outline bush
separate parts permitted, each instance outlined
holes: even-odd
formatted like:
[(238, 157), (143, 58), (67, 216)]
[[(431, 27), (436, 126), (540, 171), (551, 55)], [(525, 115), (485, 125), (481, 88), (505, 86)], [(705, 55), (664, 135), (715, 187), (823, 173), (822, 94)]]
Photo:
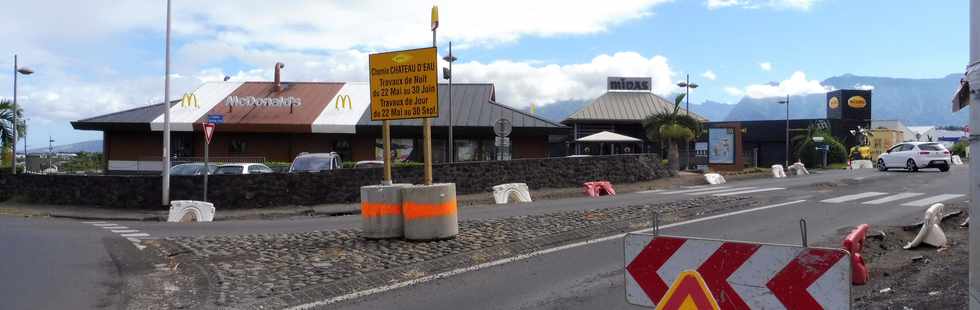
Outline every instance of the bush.
[(953, 155), (957, 155), (965, 159), (967, 155), (966, 151), (970, 144), (966, 141), (960, 141), (955, 144), (950, 151), (951, 151)]
[[(820, 144), (825, 144), (831, 146), (827, 155), (827, 161), (828, 165), (836, 163), (847, 163), (847, 151), (844, 145), (841, 143), (828, 132), (820, 130), (814, 133), (812, 137), (823, 137), (824, 141)], [(818, 167), (822, 165), (822, 151), (815, 150), (819, 143), (812, 142), (812, 139), (801, 140), (802, 146), (797, 147), (794, 157), (802, 162), (809, 167)]]

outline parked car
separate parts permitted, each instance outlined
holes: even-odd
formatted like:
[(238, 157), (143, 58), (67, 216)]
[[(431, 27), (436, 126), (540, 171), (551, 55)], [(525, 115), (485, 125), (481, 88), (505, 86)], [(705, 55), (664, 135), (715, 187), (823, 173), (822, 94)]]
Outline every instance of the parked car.
[(259, 163), (234, 163), (232, 164), (224, 164), (217, 167), (213, 174), (217, 175), (228, 174), (234, 175), (239, 174), (254, 174), (273, 173), (274, 171), (266, 165)]
[(366, 160), (364, 161), (359, 161), (354, 164), (353, 168), (375, 168), (382, 167), (384, 166), (384, 162), (380, 160)]
[[(173, 166), (170, 172), (171, 175), (186, 176), (203, 175), (205, 172), (204, 163), (187, 163)], [(214, 174), (214, 172), (219, 165), (213, 164), (208, 164), (207, 169), (208, 174)]]
[(328, 153), (303, 153), (296, 157), (290, 166), (289, 171), (290, 173), (311, 172), (316, 172), (327, 171), (341, 168), (342, 166), (340, 155), (334, 152)]
[(881, 154), (878, 159), (877, 164), (880, 171), (885, 171), (891, 168), (903, 168), (911, 172), (917, 171), (923, 168), (937, 168), (944, 173), (950, 169), (951, 161), (951, 154), (942, 144), (934, 142), (904, 142), (891, 147), (885, 154)]

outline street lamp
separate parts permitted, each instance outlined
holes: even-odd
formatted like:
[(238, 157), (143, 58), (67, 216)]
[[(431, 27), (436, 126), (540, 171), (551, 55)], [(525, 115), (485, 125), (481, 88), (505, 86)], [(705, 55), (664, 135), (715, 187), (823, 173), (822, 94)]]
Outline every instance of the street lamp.
[(785, 104), (786, 108), (786, 114), (785, 137), (785, 164), (784, 162), (785, 167), (788, 167), (789, 157), (790, 157), (789, 152), (789, 142), (790, 144), (789, 135), (789, 103), (790, 105), (789, 95), (787, 95), (785, 100), (781, 100), (776, 103)]
[[(684, 82), (681, 82), (676, 85), (679, 87), (685, 88), (686, 93), (685, 96), (686, 104), (685, 111), (688, 116), (690, 114), (689, 101), (689, 93), (691, 88), (696, 88), (700, 85), (689, 82), (689, 74), (687, 74)], [(685, 149), (687, 165), (685, 166), (689, 167), (691, 166), (690, 161), (690, 152), (689, 148), (690, 144), (688, 141), (685, 145)]]
[(17, 90), (17, 82), (18, 74), (29, 75), (34, 73), (33, 70), (26, 67), (19, 67), (16, 53), (14, 56), (14, 87), (12, 119), (13, 119), (12, 128), (12, 137), (11, 156), (12, 154), (11, 168), (12, 174), (16, 174), (16, 143), (18, 139), (17, 136)]
[(455, 153), (453, 133), (453, 104), (452, 89), (453, 91), (452, 82), (452, 65), (457, 59), (452, 53), (452, 40), (449, 43), (449, 54), (442, 59), (449, 63), (449, 67), (447, 71), (445, 67), (443, 71), (444, 79), (449, 80), (449, 113), (448, 136), (448, 143), (449, 153), (448, 162), (454, 162)]

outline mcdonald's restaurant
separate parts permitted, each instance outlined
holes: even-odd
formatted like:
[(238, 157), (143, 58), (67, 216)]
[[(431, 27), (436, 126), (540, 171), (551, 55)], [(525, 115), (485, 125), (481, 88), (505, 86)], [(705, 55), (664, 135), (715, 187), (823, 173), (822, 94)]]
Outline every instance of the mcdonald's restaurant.
[[(205, 145), (203, 123), (208, 122), (216, 124), (209, 150), (209, 157), (216, 162), (290, 162), (301, 153), (337, 152), (344, 161), (378, 160), (382, 159), (381, 122), (370, 120), (370, 91), (368, 83), (345, 82), (206, 82), (168, 104), (155, 104), (71, 122), (74, 129), (102, 131), (107, 173), (152, 173), (160, 171), (165, 109), (170, 108), (171, 154), (174, 162), (202, 161)], [(452, 101), (448, 85), (439, 84), (439, 116), (432, 119), (434, 162), (446, 162), (452, 152), (455, 161), (480, 161), (487, 160), (549, 157), (555, 147), (551, 141), (560, 141), (569, 134), (569, 127), (496, 103), (494, 84), (452, 84)], [(420, 119), (391, 121), (393, 151), (396, 161), (422, 162), (422, 128)], [(498, 139), (493, 126), (503, 119), (513, 125), (507, 139)], [(452, 124), (453, 152), (449, 148), (450, 123)]]

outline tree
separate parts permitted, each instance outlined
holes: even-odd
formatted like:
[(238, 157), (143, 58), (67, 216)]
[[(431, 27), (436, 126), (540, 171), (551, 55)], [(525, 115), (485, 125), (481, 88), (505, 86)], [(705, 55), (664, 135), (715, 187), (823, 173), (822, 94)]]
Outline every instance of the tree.
[(822, 129), (817, 129), (811, 125), (805, 133), (794, 136), (791, 140), (794, 147), (792, 151), (794, 158), (799, 160), (808, 166), (814, 167), (822, 165), (822, 152), (816, 150), (818, 143), (813, 142), (813, 137), (823, 137), (823, 142), (818, 144), (829, 145), (829, 150), (827, 156), (828, 164), (835, 163), (842, 163), (847, 161), (847, 151), (844, 145), (837, 140), (828, 130)]
[(15, 112), (12, 101), (5, 99), (0, 99), (0, 150), (2, 150), (3, 160), (4, 164), (9, 166), (9, 163), (14, 156), (10, 154), (12, 145), (16, 142), (13, 140), (14, 116), (16, 112), (17, 126), (17, 132), (22, 135), (25, 133), (26, 126), (23, 117), (23, 111), (19, 106)]
[(657, 112), (647, 117), (643, 121), (643, 125), (648, 139), (666, 145), (668, 149), (668, 163), (671, 170), (679, 170), (679, 155), (677, 142), (684, 141), (685, 143), (701, 135), (703, 130), (702, 123), (697, 119), (691, 116), (687, 113), (680, 113), (680, 106), (686, 94), (681, 94), (676, 96), (673, 109), (665, 110)]

